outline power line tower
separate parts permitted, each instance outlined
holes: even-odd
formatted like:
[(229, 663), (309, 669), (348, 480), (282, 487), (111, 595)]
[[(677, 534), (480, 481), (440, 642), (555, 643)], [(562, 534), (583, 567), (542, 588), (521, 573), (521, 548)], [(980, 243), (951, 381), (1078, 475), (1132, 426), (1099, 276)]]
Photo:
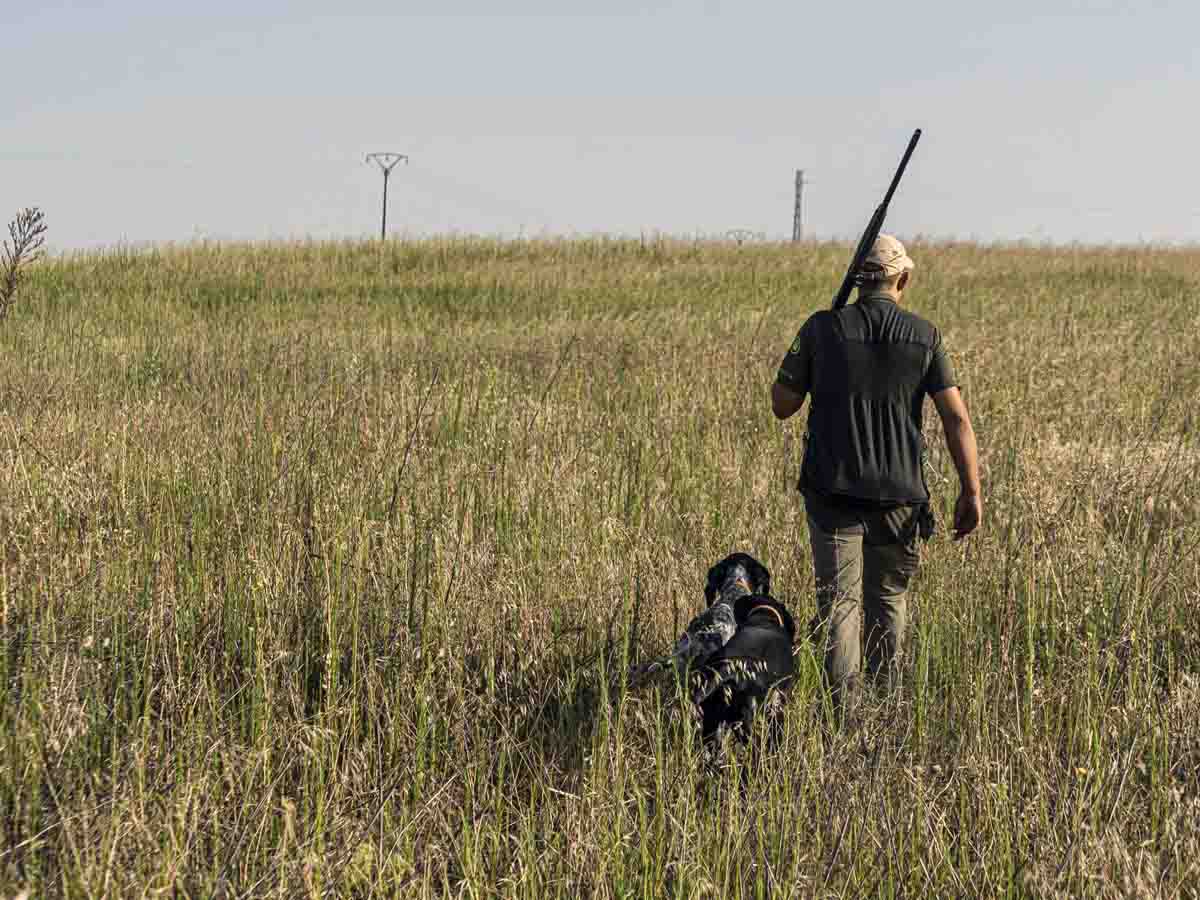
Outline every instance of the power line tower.
[(795, 181), (794, 215), (793, 222), (793, 241), (798, 242), (802, 240), (803, 236), (803, 226), (802, 203), (803, 190), (805, 183), (804, 170), (796, 170)]
[(386, 240), (387, 204), (388, 182), (391, 170), (402, 161), (407, 163), (408, 159), (407, 155), (391, 152), (375, 152), (366, 155), (366, 162), (375, 162), (379, 166), (383, 173), (384, 182), (382, 208), (381, 227), (381, 240)]

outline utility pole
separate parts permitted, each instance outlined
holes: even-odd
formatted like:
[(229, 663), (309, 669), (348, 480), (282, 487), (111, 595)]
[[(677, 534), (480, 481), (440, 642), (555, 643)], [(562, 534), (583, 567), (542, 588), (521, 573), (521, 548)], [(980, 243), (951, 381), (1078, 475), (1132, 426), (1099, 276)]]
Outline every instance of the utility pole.
[(805, 184), (804, 175), (804, 170), (796, 170), (795, 183), (794, 215), (793, 224), (793, 241), (798, 242), (802, 240), (803, 236), (803, 226), (802, 203), (803, 188)]
[(408, 159), (407, 155), (391, 152), (367, 153), (365, 161), (369, 162), (373, 161), (378, 164), (383, 173), (384, 181), (381, 226), (381, 240), (386, 240), (387, 203), (388, 182), (391, 170), (402, 161), (407, 163)]

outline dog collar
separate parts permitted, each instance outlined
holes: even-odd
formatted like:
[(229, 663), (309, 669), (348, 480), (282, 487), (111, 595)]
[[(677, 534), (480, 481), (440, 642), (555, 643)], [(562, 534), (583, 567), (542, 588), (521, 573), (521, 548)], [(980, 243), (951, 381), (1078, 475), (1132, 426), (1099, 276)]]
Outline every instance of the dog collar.
[(747, 615), (747, 618), (756, 612), (761, 610), (770, 612), (778, 622), (780, 627), (786, 629), (783, 619), (778, 610), (771, 606), (763, 604), (752, 608)]

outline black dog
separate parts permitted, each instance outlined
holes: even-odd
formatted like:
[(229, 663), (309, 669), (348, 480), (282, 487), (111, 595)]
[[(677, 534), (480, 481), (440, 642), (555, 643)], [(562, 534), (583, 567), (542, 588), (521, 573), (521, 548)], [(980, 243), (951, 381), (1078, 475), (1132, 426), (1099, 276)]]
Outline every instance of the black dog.
[(692, 621), (677, 644), (673, 654), (678, 671), (686, 677), (690, 697), (701, 723), (701, 736), (706, 745), (711, 745), (725, 728), (731, 730), (743, 743), (748, 740), (752, 722), (758, 710), (788, 687), (795, 669), (793, 649), (796, 627), (789, 610), (770, 595), (770, 572), (749, 554), (735, 553), (721, 560), (708, 571), (704, 594), (709, 607)]

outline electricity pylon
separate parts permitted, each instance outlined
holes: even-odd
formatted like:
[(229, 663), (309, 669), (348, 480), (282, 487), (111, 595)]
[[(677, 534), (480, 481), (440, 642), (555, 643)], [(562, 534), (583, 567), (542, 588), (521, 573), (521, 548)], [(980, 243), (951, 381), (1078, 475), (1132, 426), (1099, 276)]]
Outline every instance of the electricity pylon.
[(383, 173), (384, 181), (381, 224), (381, 240), (386, 240), (387, 204), (388, 180), (392, 169), (402, 161), (407, 163), (408, 157), (403, 154), (391, 152), (377, 152), (367, 154), (365, 161), (369, 162), (373, 161), (378, 164)]

